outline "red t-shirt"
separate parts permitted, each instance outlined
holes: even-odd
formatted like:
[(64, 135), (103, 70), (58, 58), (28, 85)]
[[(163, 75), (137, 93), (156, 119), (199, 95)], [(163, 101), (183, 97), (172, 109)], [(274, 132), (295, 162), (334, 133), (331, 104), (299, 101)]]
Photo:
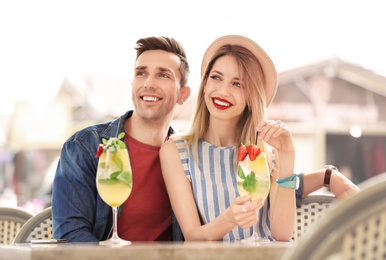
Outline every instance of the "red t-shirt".
[(128, 146), (129, 153), (133, 176), (133, 188), (131, 194), (124, 204), (123, 210), (118, 220), (118, 233), (121, 238), (132, 241), (167, 241), (172, 240), (171, 215), (172, 210), (161, 170), (159, 155), (160, 147), (156, 147), (141, 143), (129, 136), (125, 134), (125, 140)]

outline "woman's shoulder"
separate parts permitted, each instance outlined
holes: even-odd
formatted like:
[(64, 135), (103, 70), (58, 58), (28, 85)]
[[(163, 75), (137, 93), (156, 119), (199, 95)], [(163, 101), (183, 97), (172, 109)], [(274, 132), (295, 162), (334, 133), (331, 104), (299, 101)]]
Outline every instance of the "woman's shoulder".
[[(167, 143), (175, 143), (173, 144), (178, 148), (185, 146), (187, 146), (187, 142), (185, 137), (183, 136), (177, 135), (173, 135), (173, 137), (172, 135), (166, 143), (165, 141), (165, 145)], [(169, 145), (171, 144), (167, 144)]]
[(174, 147), (175, 147), (174, 141), (171, 139), (168, 140), (162, 144), (161, 149), (160, 147), (160, 152), (165, 151), (163, 150), (168, 150)]
[(176, 151), (182, 147), (180, 146), (184, 144), (184, 141), (182, 140), (178, 140), (170, 139), (163, 143), (160, 150), (160, 153), (166, 153), (174, 151)]

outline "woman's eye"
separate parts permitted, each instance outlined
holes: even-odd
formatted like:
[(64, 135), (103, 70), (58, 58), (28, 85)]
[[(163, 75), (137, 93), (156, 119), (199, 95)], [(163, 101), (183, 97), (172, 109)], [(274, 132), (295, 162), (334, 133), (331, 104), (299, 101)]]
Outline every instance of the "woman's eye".
[(216, 80), (220, 80), (220, 77), (216, 75), (212, 75), (212, 76), (209, 77)]
[(240, 88), (241, 86), (242, 85), (238, 82), (234, 82), (233, 85)]

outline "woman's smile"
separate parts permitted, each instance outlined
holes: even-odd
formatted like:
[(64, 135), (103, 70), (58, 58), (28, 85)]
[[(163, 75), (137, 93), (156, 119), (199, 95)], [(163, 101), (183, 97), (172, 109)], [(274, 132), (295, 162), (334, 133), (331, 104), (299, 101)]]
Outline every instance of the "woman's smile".
[(221, 110), (225, 110), (231, 107), (232, 105), (229, 101), (222, 99), (216, 98), (212, 98), (213, 104), (216, 108)]

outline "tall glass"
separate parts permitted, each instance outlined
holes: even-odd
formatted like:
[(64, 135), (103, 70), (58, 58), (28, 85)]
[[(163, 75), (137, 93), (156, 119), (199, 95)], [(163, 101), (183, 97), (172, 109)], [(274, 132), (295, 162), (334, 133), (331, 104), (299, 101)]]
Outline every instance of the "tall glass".
[(100, 242), (100, 245), (117, 246), (129, 245), (132, 242), (119, 238), (117, 230), (117, 208), (127, 200), (132, 190), (132, 175), (129, 157), (127, 149), (112, 150), (114, 151), (106, 150), (100, 155), (98, 165), (96, 177), (97, 189), (100, 196), (108, 205), (112, 207), (113, 217), (113, 235), (107, 240)]
[[(238, 166), (238, 190), (241, 195), (248, 195), (252, 196), (252, 202), (259, 198), (266, 199), (269, 193), (270, 189), (270, 174), (265, 153), (261, 152), (256, 158), (255, 160), (251, 161), (248, 154), (243, 161), (239, 161)], [(270, 242), (269, 238), (261, 238), (257, 232), (257, 224), (253, 226), (253, 233), (251, 237), (242, 240), (242, 242)]]

